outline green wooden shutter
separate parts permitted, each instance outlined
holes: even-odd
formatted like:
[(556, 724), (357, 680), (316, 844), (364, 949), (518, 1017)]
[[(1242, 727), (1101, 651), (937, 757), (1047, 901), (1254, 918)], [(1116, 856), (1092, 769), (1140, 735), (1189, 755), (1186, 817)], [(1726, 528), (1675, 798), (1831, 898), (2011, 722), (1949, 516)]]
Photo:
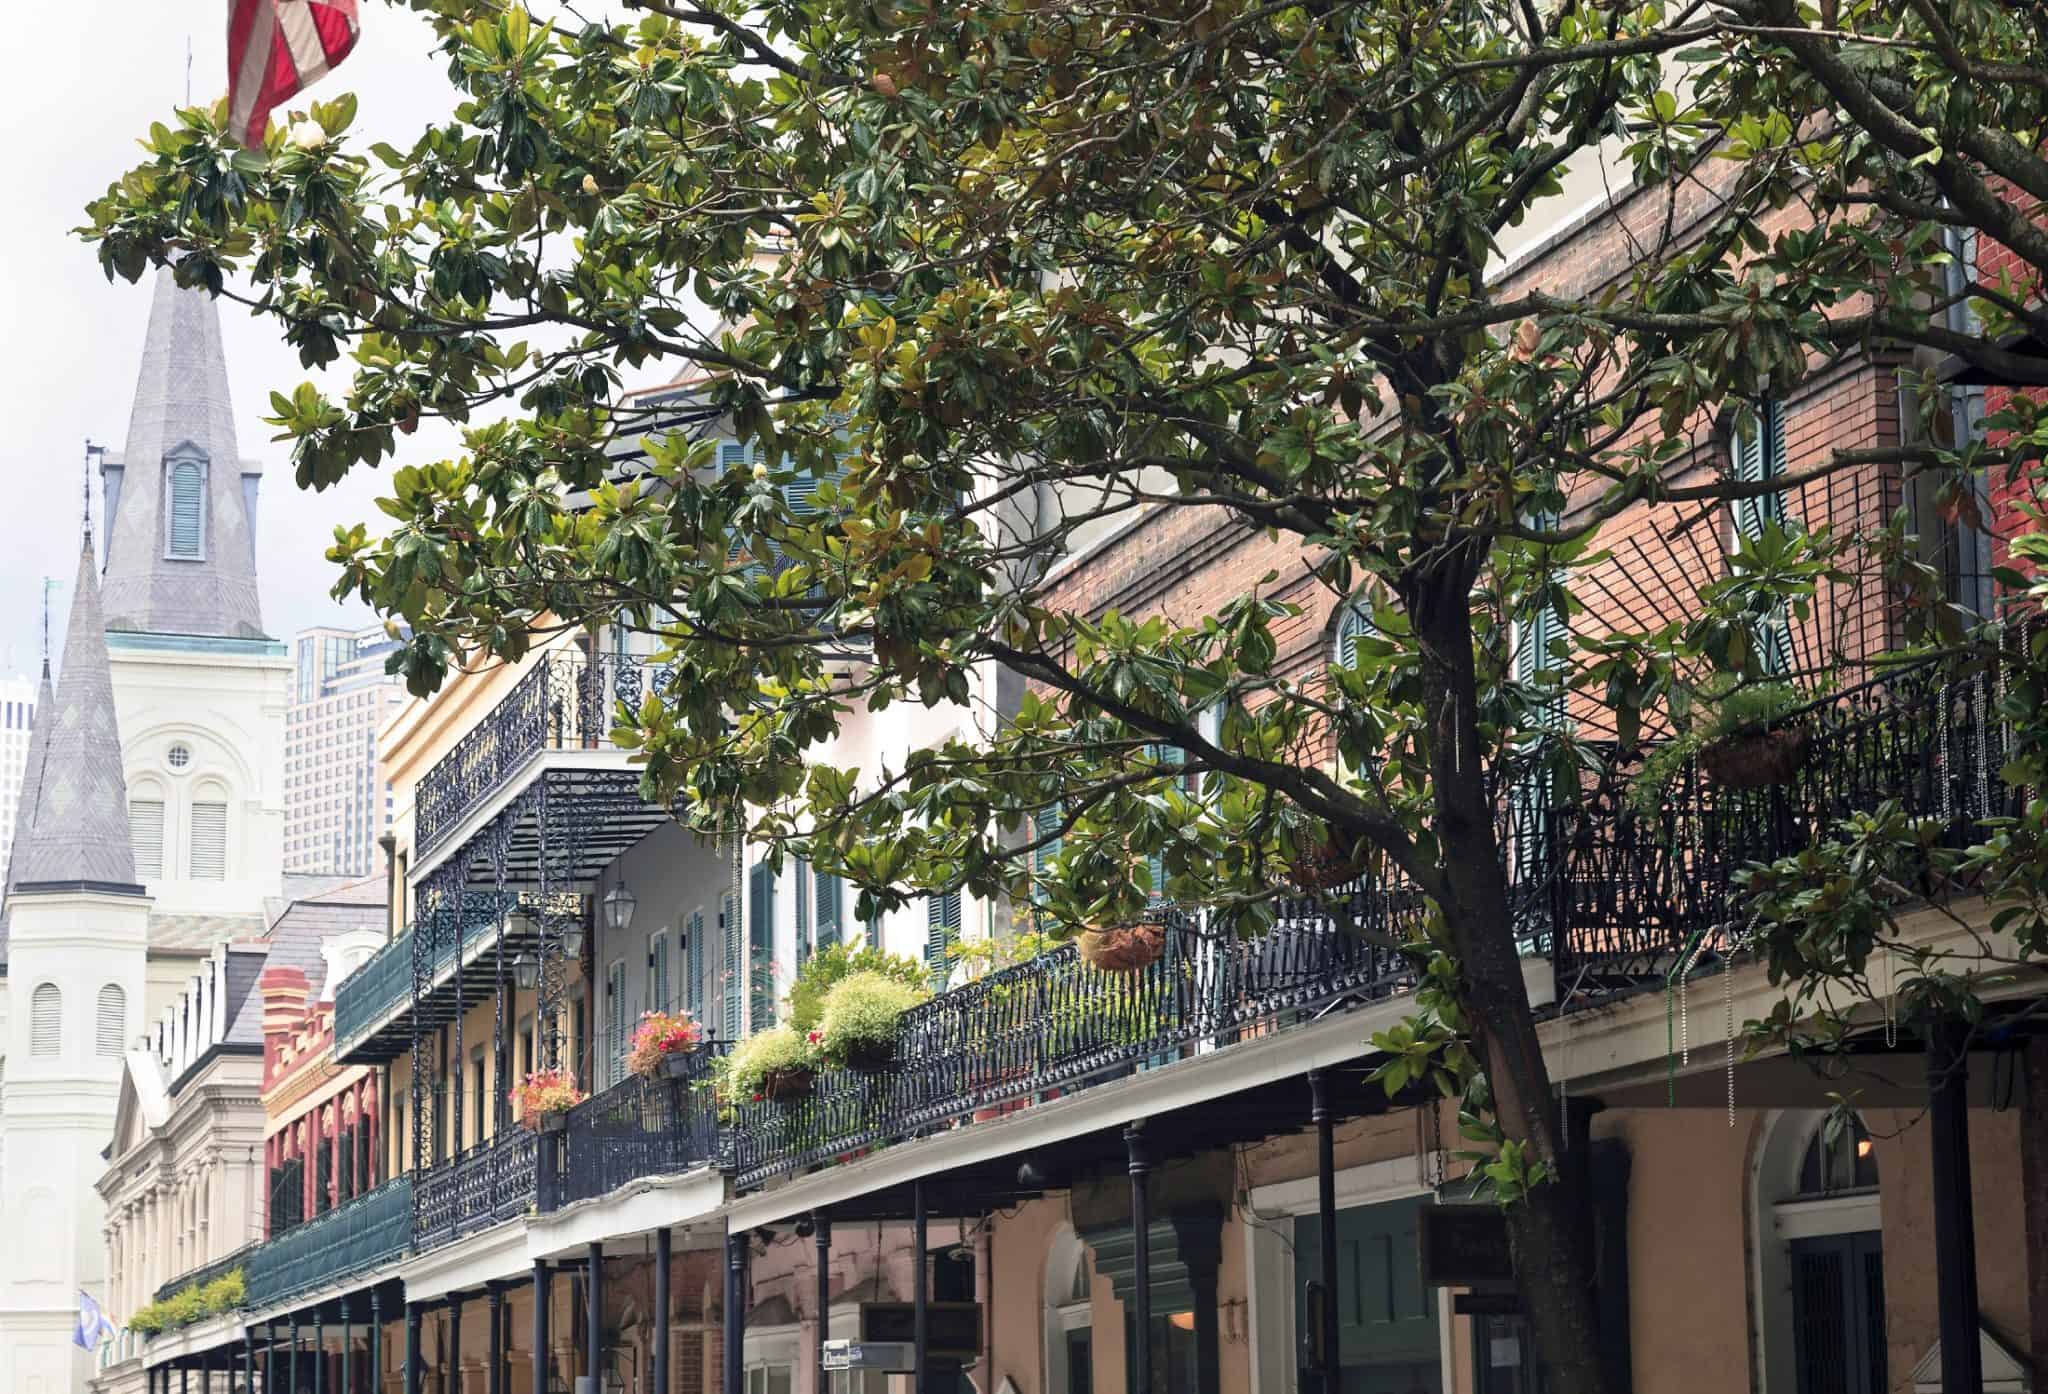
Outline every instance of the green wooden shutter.
[(814, 934), (816, 948), (822, 950), (837, 944), (840, 936), (842, 890), (840, 877), (818, 869), (813, 874), (813, 906), (815, 927)]
[(1372, 620), (1367, 599), (1360, 594), (1347, 600), (1340, 615), (1334, 647), (1333, 659), (1339, 666), (1350, 667), (1355, 663), (1358, 639), (1376, 636), (1378, 632)]
[(752, 868), (749, 885), (747, 982), (748, 1002), (748, 1028), (750, 1032), (760, 1031), (773, 1024), (775, 1013), (774, 950), (774, 902), (775, 878), (771, 867), (763, 861)]
[[(1766, 398), (1758, 404), (1755, 425), (1739, 435), (1735, 443), (1734, 470), (1738, 482), (1757, 482), (1780, 478), (1787, 472), (1786, 413), (1777, 399)], [(1735, 501), (1734, 524), (1742, 537), (1753, 539), (1762, 535), (1767, 523), (1777, 523), (1781, 529), (1791, 520), (1783, 493), (1774, 493)], [(1789, 671), (1792, 662), (1789, 620), (1782, 609), (1761, 625), (1757, 640), (1762, 668), (1772, 673)]]
[(695, 1020), (702, 1021), (702, 989), (704, 965), (703, 954), (704, 921), (702, 913), (694, 911), (686, 919), (685, 965), (686, 977), (683, 998), (685, 1008)]
[[(1060, 850), (1060, 838), (1052, 838), (1035, 849), (1032, 858), (1034, 904), (1041, 904), (1045, 898), (1042, 884)], [(1063, 811), (1057, 807), (1047, 807), (1037, 811), (1033, 819), (1033, 841), (1047, 838), (1059, 828), (1063, 820)]]
[(925, 958), (934, 991), (943, 990), (949, 971), (952, 946), (957, 942), (961, 925), (961, 897), (958, 890), (927, 896), (927, 939)]
[(609, 1081), (616, 1082), (623, 1078), (627, 1034), (624, 989), (624, 965), (622, 961), (616, 961), (608, 967), (606, 986), (605, 1002), (609, 1064)]
[(669, 934), (664, 930), (650, 937), (649, 957), (648, 1010), (665, 1013), (669, 1011), (671, 1000), (669, 990)]

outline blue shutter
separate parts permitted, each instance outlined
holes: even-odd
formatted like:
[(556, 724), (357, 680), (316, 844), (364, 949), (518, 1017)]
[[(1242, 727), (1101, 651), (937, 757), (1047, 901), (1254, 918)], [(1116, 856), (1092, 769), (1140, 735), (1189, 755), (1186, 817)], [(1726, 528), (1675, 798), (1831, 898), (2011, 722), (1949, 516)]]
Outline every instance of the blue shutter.
[(813, 873), (813, 900), (816, 947), (821, 950), (833, 946), (839, 941), (841, 914), (841, 882), (839, 876), (820, 870)]
[(704, 966), (703, 950), (704, 922), (701, 912), (692, 912), (686, 919), (685, 965), (686, 979), (683, 997), (684, 1006), (694, 1020), (702, 1021), (702, 989)]
[(927, 938), (925, 958), (934, 992), (943, 989), (948, 975), (952, 946), (957, 942), (961, 925), (961, 896), (957, 890), (927, 896)]
[(775, 1014), (774, 949), (774, 874), (766, 862), (755, 864), (750, 874), (748, 918), (748, 956), (747, 960), (748, 1026), (750, 1032), (759, 1031), (773, 1024)]
[(720, 994), (726, 1040), (738, 1041), (745, 1033), (744, 1004), (746, 972), (743, 937), (736, 897), (728, 891), (721, 898), (722, 953)]
[(1340, 615), (1334, 646), (1333, 661), (1340, 666), (1349, 668), (1355, 662), (1357, 643), (1360, 638), (1376, 636), (1378, 632), (1371, 618), (1369, 600), (1360, 593), (1347, 600)]
[(182, 558), (198, 558), (201, 554), (203, 472), (197, 464), (186, 461), (177, 464), (171, 469), (169, 551), (172, 556)]

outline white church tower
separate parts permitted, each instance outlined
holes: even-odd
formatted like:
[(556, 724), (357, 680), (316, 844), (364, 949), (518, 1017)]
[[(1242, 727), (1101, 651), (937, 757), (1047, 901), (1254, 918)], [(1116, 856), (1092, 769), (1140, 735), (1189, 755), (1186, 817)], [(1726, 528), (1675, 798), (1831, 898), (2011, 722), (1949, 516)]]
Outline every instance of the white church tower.
[(122, 750), (89, 532), (83, 542), (55, 700), (37, 715), (35, 760), (24, 788), (25, 820), (11, 852), (5, 915), (9, 1006), (4, 1076), (0, 1076), (0, 1228), (8, 1256), (0, 1266), (0, 1386), (16, 1394), (65, 1394), (83, 1387), (91, 1359), (71, 1341), (81, 1289), (98, 1293), (104, 1274), (101, 1205), (91, 1185), (113, 1122), (126, 1045), (141, 1032), (146, 999), (150, 900), (138, 879), (129, 839)]
[(102, 458), (106, 562), (101, 576), (87, 527), (54, 695), (45, 669), (0, 920), (0, 1394), (78, 1394), (95, 1362), (71, 1342), (81, 1289), (124, 1322), (104, 1291), (103, 1207), (95, 1186), (113, 1130), (125, 1051), (182, 997), (225, 942), (261, 940), (282, 905), (284, 729), (291, 659), (260, 627), (254, 540), (259, 471), (237, 453), (216, 307), (204, 292), (178, 289), (167, 270), (158, 276), (125, 452)]
[(125, 451), (102, 459), (107, 545), (103, 598), (115, 698), (122, 727), (130, 822), (139, 874), (154, 897), (158, 917), (188, 917), (188, 929), (218, 917), (256, 913), (281, 891), (284, 826), (284, 737), (290, 673), (288, 649), (263, 633), (256, 580), (255, 527), (261, 466), (238, 455), (216, 303), (204, 291), (179, 289), (167, 269), (158, 274)]

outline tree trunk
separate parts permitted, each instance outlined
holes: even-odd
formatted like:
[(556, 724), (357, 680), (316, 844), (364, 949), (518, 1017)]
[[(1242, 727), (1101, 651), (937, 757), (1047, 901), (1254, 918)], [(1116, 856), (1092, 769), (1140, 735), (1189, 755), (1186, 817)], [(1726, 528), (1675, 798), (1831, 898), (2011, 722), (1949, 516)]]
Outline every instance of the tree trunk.
[(1564, 1123), (1540, 1047), (1517, 953), (1517, 934), (1476, 725), (1476, 682), (1470, 612), (1471, 577), (1463, 566), (1451, 565), (1413, 584), (1410, 607), (1422, 649), (1423, 688), (1435, 718), (1432, 763), (1441, 870), (1441, 909), (1461, 971), (1461, 998), (1492, 1095), (1496, 1123), (1507, 1138), (1527, 1144), (1554, 1175), (1505, 1211), (1521, 1299), (1552, 1394), (1609, 1394), (1602, 1356), (1589, 1209), (1583, 1202), (1584, 1150), (1564, 1146)]

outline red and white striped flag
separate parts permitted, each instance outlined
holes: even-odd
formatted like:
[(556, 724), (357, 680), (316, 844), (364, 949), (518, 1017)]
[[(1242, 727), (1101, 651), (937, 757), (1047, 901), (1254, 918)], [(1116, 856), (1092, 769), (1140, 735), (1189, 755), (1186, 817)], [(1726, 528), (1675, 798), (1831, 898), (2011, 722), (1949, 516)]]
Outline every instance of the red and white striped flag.
[(230, 129), (248, 149), (261, 147), (270, 111), (320, 78), (347, 56), (358, 38), (358, 0), (229, 0), (228, 57), (230, 80)]

